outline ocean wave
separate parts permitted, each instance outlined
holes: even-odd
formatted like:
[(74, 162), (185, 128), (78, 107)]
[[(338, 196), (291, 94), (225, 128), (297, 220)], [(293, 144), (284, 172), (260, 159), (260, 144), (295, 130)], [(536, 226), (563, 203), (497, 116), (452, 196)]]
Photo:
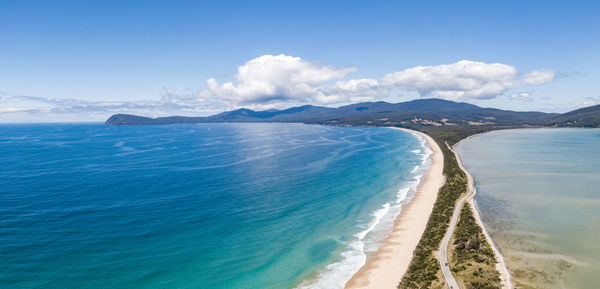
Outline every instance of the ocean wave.
[(397, 193), (397, 198), (396, 203), (400, 203), (404, 200), (405, 200), (411, 188), (410, 186), (404, 186), (400, 188)]
[(420, 164), (415, 166), (410, 173), (410, 177), (402, 182), (396, 194), (396, 199), (393, 206), (388, 202), (381, 207), (370, 214), (373, 218), (367, 228), (355, 234), (356, 238), (349, 243), (341, 254), (341, 260), (337, 262), (329, 264), (318, 275), (315, 279), (304, 280), (297, 289), (318, 289), (325, 288), (329, 289), (344, 288), (346, 284), (357, 271), (366, 263), (367, 257), (367, 253), (375, 252), (383, 243), (392, 230), (395, 220), (402, 210), (402, 205), (411, 200), (418, 187), (422, 178), (430, 166), (429, 157), (433, 152), (428, 146), (426, 139), (419, 134), (413, 133), (422, 148), (410, 151), (420, 157)]
[(308, 284), (301, 284), (298, 288), (303, 289), (332, 288), (330, 289), (343, 288), (345, 284), (366, 262), (365, 243), (363, 240), (370, 232), (374, 230), (383, 218), (387, 215), (390, 210), (390, 203), (385, 203), (381, 208), (371, 213), (373, 219), (368, 228), (355, 234), (356, 239), (349, 243), (345, 250), (341, 254), (341, 261), (327, 265), (324, 271), (312, 282)]
[(354, 235), (355, 239), (349, 243), (341, 254), (341, 260), (337, 262), (327, 265), (325, 269), (321, 271), (315, 279), (307, 280), (297, 287), (299, 289), (340, 289), (345, 287), (346, 282), (366, 263), (367, 253), (375, 252), (380, 246), (392, 230), (394, 222), (397, 217), (401, 212), (403, 202), (415, 191), (418, 184), (418, 179), (413, 178), (413, 181), (407, 182), (398, 190), (395, 204), (386, 203), (380, 208), (374, 211), (370, 214), (373, 218), (367, 228), (359, 232)]
[(360, 240), (356, 240), (348, 244), (347, 250), (341, 253), (342, 261), (327, 265), (325, 269), (314, 281), (309, 284), (301, 284), (297, 289), (320, 289), (324, 288), (331, 289), (339, 289), (344, 288), (345, 284), (352, 276), (356, 272), (366, 263), (366, 255), (364, 251), (364, 242)]
[(371, 224), (367, 229), (360, 232), (354, 235), (360, 240), (364, 239), (364, 237), (378, 225), (380, 221), (388, 212), (390, 208), (390, 204), (389, 203), (385, 203), (382, 207), (381, 209), (375, 211), (370, 215), (374, 217), (374, 219), (371, 223)]

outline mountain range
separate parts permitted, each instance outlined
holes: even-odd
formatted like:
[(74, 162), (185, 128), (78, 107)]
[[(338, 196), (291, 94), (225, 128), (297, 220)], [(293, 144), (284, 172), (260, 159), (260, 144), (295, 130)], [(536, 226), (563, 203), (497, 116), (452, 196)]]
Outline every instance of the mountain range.
[(400, 103), (376, 102), (366, 102), (348, 105), (335, 108), (319, 106), (306, 105), (280, 110), (275, 109), (259, 111), (244, 108), (225, 112), (206, 117), (193, 117), (175, 116), (152, 118), (127, 114), (115, 114), (106, 120), (105, 125), (152, 125), (186, 123), (243, 122), (294, 122), (335, 125), (374, 125), (397, 126), (432, 126), (436, 127), (451, 126), (487, 126), (504, 127), (527, 126), (567, 126), (600, 127), (600, 105), (588, 107), (561, 114), (530, 111), (525, 112), (486, 108), (467, 103), (431, 98), (433, 99), (419, 99)]

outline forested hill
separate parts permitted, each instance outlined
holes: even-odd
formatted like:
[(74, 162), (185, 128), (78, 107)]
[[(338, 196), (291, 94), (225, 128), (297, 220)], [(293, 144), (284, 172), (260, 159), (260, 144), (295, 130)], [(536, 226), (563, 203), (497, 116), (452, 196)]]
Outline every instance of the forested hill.
[(307, 105), (281, 110), (274, 110), (256, 111), (248, 109), (240, 109), (226, 112), (206, 117), (189, 117), (177, 116), (153, 118), (124, 114), (117, 114), (110, 117), (104, 124), (109, 125), (148, 125), (188, 123), (237, 122), (295, 122), (337, 125), (374, 125), (397, 126), (488, 126), (503, 127), (526, 126), (587, 126), (598, 127), (600, 123), (600, 106), (589, 107), (562, 114), (556, 114), (537, 112), (520, 112), (481, 107), (471, 104), (438, 99), (419, 99), (400, 103), (374, 102), (364, 102), (335, 108)]
[(583, 127), (600, 127), (600, 105), (591, 106), (579, 109), (566, 113), (555, 116), (546, 121), (546, 125), (568, 126)]

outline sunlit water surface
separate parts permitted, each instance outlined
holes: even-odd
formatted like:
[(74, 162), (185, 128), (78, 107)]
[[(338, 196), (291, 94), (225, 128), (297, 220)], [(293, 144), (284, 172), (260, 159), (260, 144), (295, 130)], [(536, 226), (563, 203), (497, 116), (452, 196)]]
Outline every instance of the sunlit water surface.
[(283, 288), (304, 287), (339, 288), (386, 236), (403, 203), (409, 200), (420, 176), (427, 167), (427, 151), (422, 140), (409, 133), (387, 128), (350, 128), (315, 126), (296, 124), (198, 124), (155, 126), (114, 127), (97, 124), (46, 124), (42, 125), (0, 125), (0, 288)]
[(517, 288), (577, 288), (596, 289), (600, 287), (600, 129), (524, 129), (491, 132), (470, 138), (459, 145), (458, 150), (467, 168), (473, 174), (478, 192), (477, 199), (484, 221), (507, 258), (509, 268), (513, 274)]

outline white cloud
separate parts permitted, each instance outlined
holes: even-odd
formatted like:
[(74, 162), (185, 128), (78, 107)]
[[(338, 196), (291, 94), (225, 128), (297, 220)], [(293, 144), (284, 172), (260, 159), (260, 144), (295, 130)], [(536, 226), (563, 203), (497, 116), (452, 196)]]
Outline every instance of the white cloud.
[(537, 85), (545, 83), (552, 81), (555, 77), (555, 73), (553, 71), (547, 70), (536, 70), (531, 72), (530, 72), (523, 75), (520, 80), (519, 84), (522, 85)]
[(401, 91), (416, 92), (423, 97), (437, 97), (453, 100), (488, 99), (503, 95), (512, 99), (529, 101), (532, 97), (530, 93), (524, 92), (511, 93), (512, 90), (525, 86), (542, 84), (554, 80), (555, 72), (547, 70), (536, 70), (520, 74), (514, 66), (498, 63), (487, 63), (464, 60), (449, 64), (430, 66), (418, 66), (386, 74), (378, 78), (347, 78), (351, 73), (359, 70), (355, 67), (335, 67), (312, 62), (301, 58), (281, 55), (264, 55), (251, 60), (240, 66), (232, 81), (221, 83), (214, 78), (207, 79), (203, 88), (178, 93), (171, 89), (165, 89), (161, 94), (160, 100), (152, 101), (109, 102), (23, 96), (8, 96), (0, 91), (0, 102), (5, 107), (0, 112), (5, 113), (17, 112), (35, 114), (49, 113), (66, 114), (105, 115), (111, 113), (136, 113), (154, 116), (173, 114), (200, 114), (205, 115), (221, 111), (244, 107), (255, 109), (280, 108), (309, 103), (319, 105), (340, 105), (355, 102), (381, 100)]
[(347, 74), (359, 70), (354, 67), (344, 67), (340, 68), (316, 64), (300, 58), (281, 54), (279, 55), (264, 55), (249, 61), (238, 68), (238, 72), (235, 76), (236, 83), (230, 82), (220, 84), (213, 78), (206, 80), (207, 90), (202, 92), (203, 95), (211, 94), (218, 98), (243, 104), (260, 103), (274, 101), (297, 101), (308, 102), (312, 101), (325, 102), (335, 101), (337, 98), (326, 95), (322, 89), (324, 84), (344, 78)]
[(344, 81), (339, 81), (323, 90), (326, 95), (336, 95), (339, 101), (344, 101), (357, 102), (366, 101), (370, 101), (387, 96), (389, 95), (390, 91), (389, 87), (382, 85), (380, 81), (375, 79), (362, 78), (360, 79), (352, 79)]
[(586, 97), (584, 101), (578, 104), (580, 107), (591, 106), (597, 105), (600, 104), (600, 96), (596, 97)]
[[(13, 114), (17, 113), (31, 115), (59, 116), (68, 114), (79, 115), (79, 120), (102, 120), (106, 118), (107, 114), (120, 113), (135, 113), (153, 116), (165, 116), (171, 114), (181, 114), (181, 112), (195, 112), (194, 115), (207, 109), (198, 110), (197, 105), (189, 105), (182, 101), (179, 101), (179, 95), (177, 99), (169, 99), (165, 96), (159, 101), (87, 101), (72, 99), (49, 98), (34, 96), (11, 96), (0, 98), (1, 107), (0, 108), (0, 113), (9, 114)], [(7, 116), (0, 114), (0, 122)]]
[(213, 77), (206, 81), (207, 88), (198, 92), (204, 99), (215, 98), (240, 105), (253, 105), (269, 103), (299, 103), (336, 104), (360, 101), (368, 101), (388, 97), (393, 89), (418, 92), (422, 97), (437, 97), (453, 100), (490, 99), (505, 93), (511, 89), (526, 85), (538, 85), (554, 80), (554, 72), (547, 70), (537, 70), (520, 75), (514, 66), (498, 63), (487, 63), (464, 60), (455, 63), (435, 66), (419, 66), (387, 74), (379, 79), (343, 79), (350, 73), (359, 70), (354, 67), (334, 67), (317, 64), (300, 58), (281, 54), (276, 56), (266, 55), (251, 60), (238, 68), (238, 72), (235, 76), (236, 82), (227, 82), (220, 85)]
[(19, 107), (0, 107), (0, 112), (20, 112), (26, 110), (25, 108)]
[(567, 112), (578, 109), (591, 106), (600, 105), (600, 96), (595, 97), (586, 97), (577, 101), (563, 102), (558, 102), (548, 103), (546, 107), (546, 111), (552, 111), (562, 113)]
[(386, 85), (396, 87), (403, 90), (416, 91), (422, 96), (438, 97), (453, 100), (484, 99), (490, 99), (502, 94), (511, 89), (524, 85), (536, 85), (551, 81), (554, 77), (554, 72), (547, 70), (537, 70), (519, 76), (514, 66), (498, 63), (488, 63), (463, 60), (455, 63), (435, 66), (419, 66), (388, 74), (383, 77), (382, 82)]

